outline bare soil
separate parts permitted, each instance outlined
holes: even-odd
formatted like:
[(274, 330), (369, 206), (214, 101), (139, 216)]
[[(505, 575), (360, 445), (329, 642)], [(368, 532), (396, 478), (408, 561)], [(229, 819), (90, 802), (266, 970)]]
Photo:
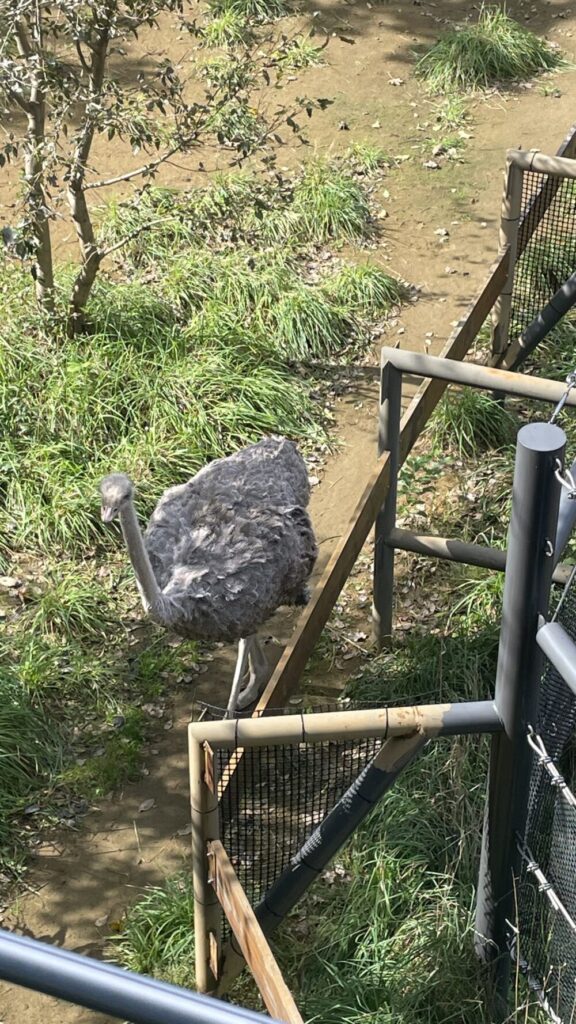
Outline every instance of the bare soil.
[[(471, 135), (461, 162), (444, 162), (438, 171), (423, 168), (437, 139), (429, 126), (431, 104), (411, 74), (414, 50), (433, 40), (447, 23), (468, 13), (469, 5), (448, 0), (397, 0), (393, 3), (316, 0), (298, 18), (288, 19), (287, 29), (309, 24), (330, 34), (326, 67), (304, 72), (290, 89), (336, 101), (310, 123), (310, 137), (317, 152), (342, 152), (351, 142), (368, 140), (384, 147), (393, 156), (409, 156), (383, 181), (390, 198), (380, 196), (389, 216), (383, 223), (382, 240), (371, 256), (386, 262), (396, 272), (420, 288), (419, 301), (406, 307), (387, 331), (385, 342), (437, 352), (486, 276), (497, 251), (502, 174), (506, 148), (519, 145), (554, 153), (572, 122), (576, 105), (576, 72), (569, 71), (546, 80), (559, 88), (561, 96), (544, 95), (541, 83), (503, 95), (494, 94), (473, 103)], [(37, 850), (25, 893), (4, 917), (4, 924), (39, 939), (93, 956), (101, 956), (108, 933), (142, 889), (180, 868), (188, 852), (188, 794), (186, 728), (193, 698), (225, 701), (230, 679), (233, 652), (222, 649), (192, 691), (175, 695), (171, 728), (164, 730), (146, 756), (147, 776), (91, 810), (81, 832), (61, 831)], [(336, 404), (336, 432), (343, 446), (329, 461), (313, 495), (312, 512), (320, 543), (319, 572), (345, 529), (370, 470), (375, 453), (376, 391), (376, 355), (373, 367), (365, 366)], [(4, 1024), (85, 1024), (110, 1019), (0, 982), (0, 1021)], [(508, 4), (510, 12), (575, 56), (576, 11), (562, 2)], [(165, 27), (142, 38), (125, 61), (125, 73), (135, 75), (153, 51), (167, 51), (175, 61), (187, 53), (187, 43)], [(335, 694), (358, 662), (352, 657), (305, 681), (308, 692)], [(114, 145), (100, 151), (95, 162), (104, 177), (129, 169), (131, 156)], [(161, 181), (181, 186), (197, 179), (197, 156), (164, 168)], [(268, 630), (285, 644), (297, 616), (277, 615)], [(11, 171), (0, 184), (8, 222), (15, 193)], [(369, 602), (359, 602), (354, 621), (370, 634)], [(58, 233), (59, 257), (67, 258), (71, 241), (64, 228)], [(288, 166), (307, 154), (286, 149), (285, 161)], [(155, 799), (151, 810), (139, 812), (142, 802)], [(443, 238), (435, 232), (441, 227), (449, 233)]]

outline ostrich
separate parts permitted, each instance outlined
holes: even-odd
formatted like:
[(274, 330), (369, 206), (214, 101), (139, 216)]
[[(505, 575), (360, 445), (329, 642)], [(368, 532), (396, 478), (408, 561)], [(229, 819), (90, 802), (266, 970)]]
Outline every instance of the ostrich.
[[(230, 456), (211, 462), (186, 483), (169, 488), (161, 498), (142, 536), (133, 501), (134, 488), (128, 476), (114, 472), (100, 481), (101, 517), (106, 524), (118, 516), (143, 606), (152, 619), (185, 637), (202, 640), (238, 641), (238, 654), (225, 718), (253, 702), (263, 690), (269, 674), (266, 656), (256, 631), (280, 606), (306, 604), (309, 598), (307, 583), (317, 556), (317, 546), (308, 512), (309, 484), (305, 464), (294, 443), (285, 438), (268, 437)], [(247, 673), (247, 686), (240, 690)]]

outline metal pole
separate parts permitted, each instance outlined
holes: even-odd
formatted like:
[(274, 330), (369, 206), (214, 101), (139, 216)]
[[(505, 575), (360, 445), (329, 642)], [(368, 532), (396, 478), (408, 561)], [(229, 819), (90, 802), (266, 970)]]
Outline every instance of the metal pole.
[(178, 987), (129, 972), (114, 966), (24, 937), (0, 929), (0, 978), (11, 983), (77, 1004), (91, 1010), (112, 1015), (135, 1024), (261, 1024), (270, 1019), (257, 1013), (190, 992)]
[(576, 273), (573, 273), (564, 283), (548, 303), (515, 341), (509, 346), (502, 364), (507, 369), (517, 369), (557, 324), (562, 318), (576, 303)]
[(576, 697), (576, 645), (570, 636), (559, 622), (552, 622), (542, 625), (537, 634), (538, 645), (572, 692)]
[(505, 729), (492, 742), (476, 914), (477, 953), (495, 966), (497, 1012), (505, 1017), (511, 965), (509, 950), (510, 931), (508, 922), (514, 922), (514, 881), (520, 868), (516, 837), (524, 833), (528, 803), (531, 753), (526, 740), (528, 726), (536, 721), (542, 660), (536, 639), (539, 617), (547, 615), (551, 582), (560, 485), (555, 476), (558, 460), (563, 458), (566, 439), (563, 431), (555, 425), (539, 423), (523, 426), (518, 435), (503, 603), (495, 699)]
[(390, 645), (392, 635), (394, 566), (394, 548), (387, 543), (388, 534), (395, 527), (396, 517), (398, 474), (400, 466), (400, 435), (402, 374), (383, 358), (381, 365), (380, 402), (378, 449), (379, 456), (387, 450), (390, 454), (390, 476), (388, 493), (376, 518), (375, 529), (373, 598), (372, 616), (374, 637), (380, 647)]

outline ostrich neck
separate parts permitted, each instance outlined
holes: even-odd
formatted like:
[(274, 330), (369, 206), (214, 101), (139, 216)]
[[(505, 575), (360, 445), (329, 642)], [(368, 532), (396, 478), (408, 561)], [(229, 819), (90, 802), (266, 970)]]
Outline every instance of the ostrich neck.
[(145, 546), (133, 503), (130, 500), (122, 510), (120, 517), (121, 527), (130, 558), (139, 587), (143, 604), (146, 611), (160, 612), (163, 604), (163, 598), (152, 568)]

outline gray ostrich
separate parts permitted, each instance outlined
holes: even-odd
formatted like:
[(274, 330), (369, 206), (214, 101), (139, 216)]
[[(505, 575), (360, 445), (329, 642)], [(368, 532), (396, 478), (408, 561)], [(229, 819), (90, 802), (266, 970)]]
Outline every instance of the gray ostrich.
[[(169, 488), (161, 498), (142, 536), (133, 501), (133, 484), (127, 476), (118, 472), (105, 477), (100, 484), (102, 520), (108, 523), (118, 516), (144, 609), (154, 621), (187, 638), (217, 641), (238, 641), (238, 653), (226, 717), (233, 717), (237, 707), (243, 708), (258, 698), (269, 676), (267, 658), (255, 631), (281, 606), (308, 603), (307, 581), (317, 558), (316, 540), (308, 513), (309, 485), (305, 464), (294, 443), (284, 438), (266, 438), (232, 455), (210, 463), (185, 484)], [(248, 664), (248, 683), (240, 690)]]

